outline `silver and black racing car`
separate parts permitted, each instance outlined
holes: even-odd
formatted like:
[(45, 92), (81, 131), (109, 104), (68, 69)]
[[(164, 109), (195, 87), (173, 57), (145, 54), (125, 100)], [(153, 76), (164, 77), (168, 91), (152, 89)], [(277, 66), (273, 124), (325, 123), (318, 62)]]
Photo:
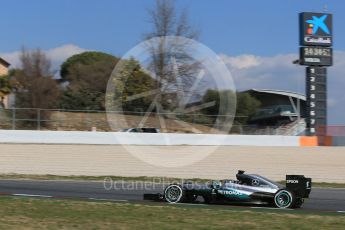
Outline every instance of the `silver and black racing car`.
[(302, 175), (286, 175), (286, 185), (284, 186), (266, 178), (256, 174), (247, 174), (243, 171), (239, 170), (236, 176), (237, 180), (232, 180), (214, 181), (204, 184), (193, 183), (171, 184), (166, 187), (163, 194), (144, 194), (144, 199), (146, 200), (165, 201), (169, 203), (193, 203), (200, 198), (206, 203), (224, 204), (229, 203), (250, 203), (271, 205), (280, 208), (299, 208), (303, 203), (305, 198), (308, 198), (311, 191), (312, 182), (311, 178), (307, 178)]

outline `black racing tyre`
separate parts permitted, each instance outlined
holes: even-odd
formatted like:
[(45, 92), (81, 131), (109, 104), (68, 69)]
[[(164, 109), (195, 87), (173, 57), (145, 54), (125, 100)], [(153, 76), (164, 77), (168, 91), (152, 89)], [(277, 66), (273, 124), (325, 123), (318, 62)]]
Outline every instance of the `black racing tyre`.
[(275, 194), (274, 199), (274, 203), (277, 208), (294, 208), (296, 204), (296, 199), (295, 194), (291, 191), (287, 189), (281, 189)]
[(210, 204), (211, 202), (211, 198), (208, 196), (202, 196), (203, 199), (205, 204)]
[(166, 187), (164, 191), (164, 199), (169, 203), (178, 203), (185, 202), (186, 200), (186, 193), (182, 187), (181, 185), (173, 184), (171, 184)]
[(305, 201), (301, 198), (297, 198), (295, 203), (294, 208), (300, 208), (304, 202)]
[(186, 200), (185, 201), (189, 203), (192, 203), (196, 201), (198, 197), (197, 195), (189, 194), (190, 195), (187, 194), (186, 196)]

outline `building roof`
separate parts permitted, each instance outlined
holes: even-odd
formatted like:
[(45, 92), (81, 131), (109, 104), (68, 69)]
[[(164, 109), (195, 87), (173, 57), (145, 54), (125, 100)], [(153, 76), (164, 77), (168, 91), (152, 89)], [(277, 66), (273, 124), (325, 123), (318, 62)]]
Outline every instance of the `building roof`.
[(262, 93), (273, 94), (285, 96), (291, 97), (305, 101), (306, 101), (306, 96), (302, 94), (294, 92), (281, 90), (265, 89), (251, 89), (245, 92), (255, 92)]
[(0, 57), (0, 63), (7, 67), (11, 66), (10, 65), (10, 63), (9, 63), (5, 60)]

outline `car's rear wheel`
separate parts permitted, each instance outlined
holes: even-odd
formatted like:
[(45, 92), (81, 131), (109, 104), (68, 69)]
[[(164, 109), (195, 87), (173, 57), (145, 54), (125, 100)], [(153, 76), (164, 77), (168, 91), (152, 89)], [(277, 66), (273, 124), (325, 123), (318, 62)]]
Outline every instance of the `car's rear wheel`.
[(281, 189), (275, 194), (274, 199), (274, 203), (276, 207), (281, 208), (294, 208), (294, 207), (296, 203), (296, 198), (293, 192), (289, 190), (285, 189)]
[(169, 203), (179, 203), (184, 202), (185, 198), (186, 200), (186, 195), (184, 190), (183, 189), (180, 185), (173, 184), (168, 186), (167, 186), (164, 191), (164, 196), (165, 200)]

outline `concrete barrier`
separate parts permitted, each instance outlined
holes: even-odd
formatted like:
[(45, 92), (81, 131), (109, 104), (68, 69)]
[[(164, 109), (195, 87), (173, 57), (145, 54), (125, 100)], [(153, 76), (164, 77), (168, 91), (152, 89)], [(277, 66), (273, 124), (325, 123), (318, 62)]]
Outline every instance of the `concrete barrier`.
[(182, 145), (201, 146), (275, 146), (299, 146), (309, 142), (305, 141), (301, 142), (300, 137), (292, 136), (276, 136), (254, 135), (228, 135), (206, 134), (185, 134), (163, 133), (154, 134), (148, 133), (132, 133), (110, 132), (88, 132), (66, 131), (32, 131), (10, 130), (0, 130), (0, 143), (46, 144), (89, 144), (102, 145), (106, 144), (113, 145), (117, 145), (121, 144), (126, 145), (146, 145), (159, 146), (163, 145), (174, 146)]

